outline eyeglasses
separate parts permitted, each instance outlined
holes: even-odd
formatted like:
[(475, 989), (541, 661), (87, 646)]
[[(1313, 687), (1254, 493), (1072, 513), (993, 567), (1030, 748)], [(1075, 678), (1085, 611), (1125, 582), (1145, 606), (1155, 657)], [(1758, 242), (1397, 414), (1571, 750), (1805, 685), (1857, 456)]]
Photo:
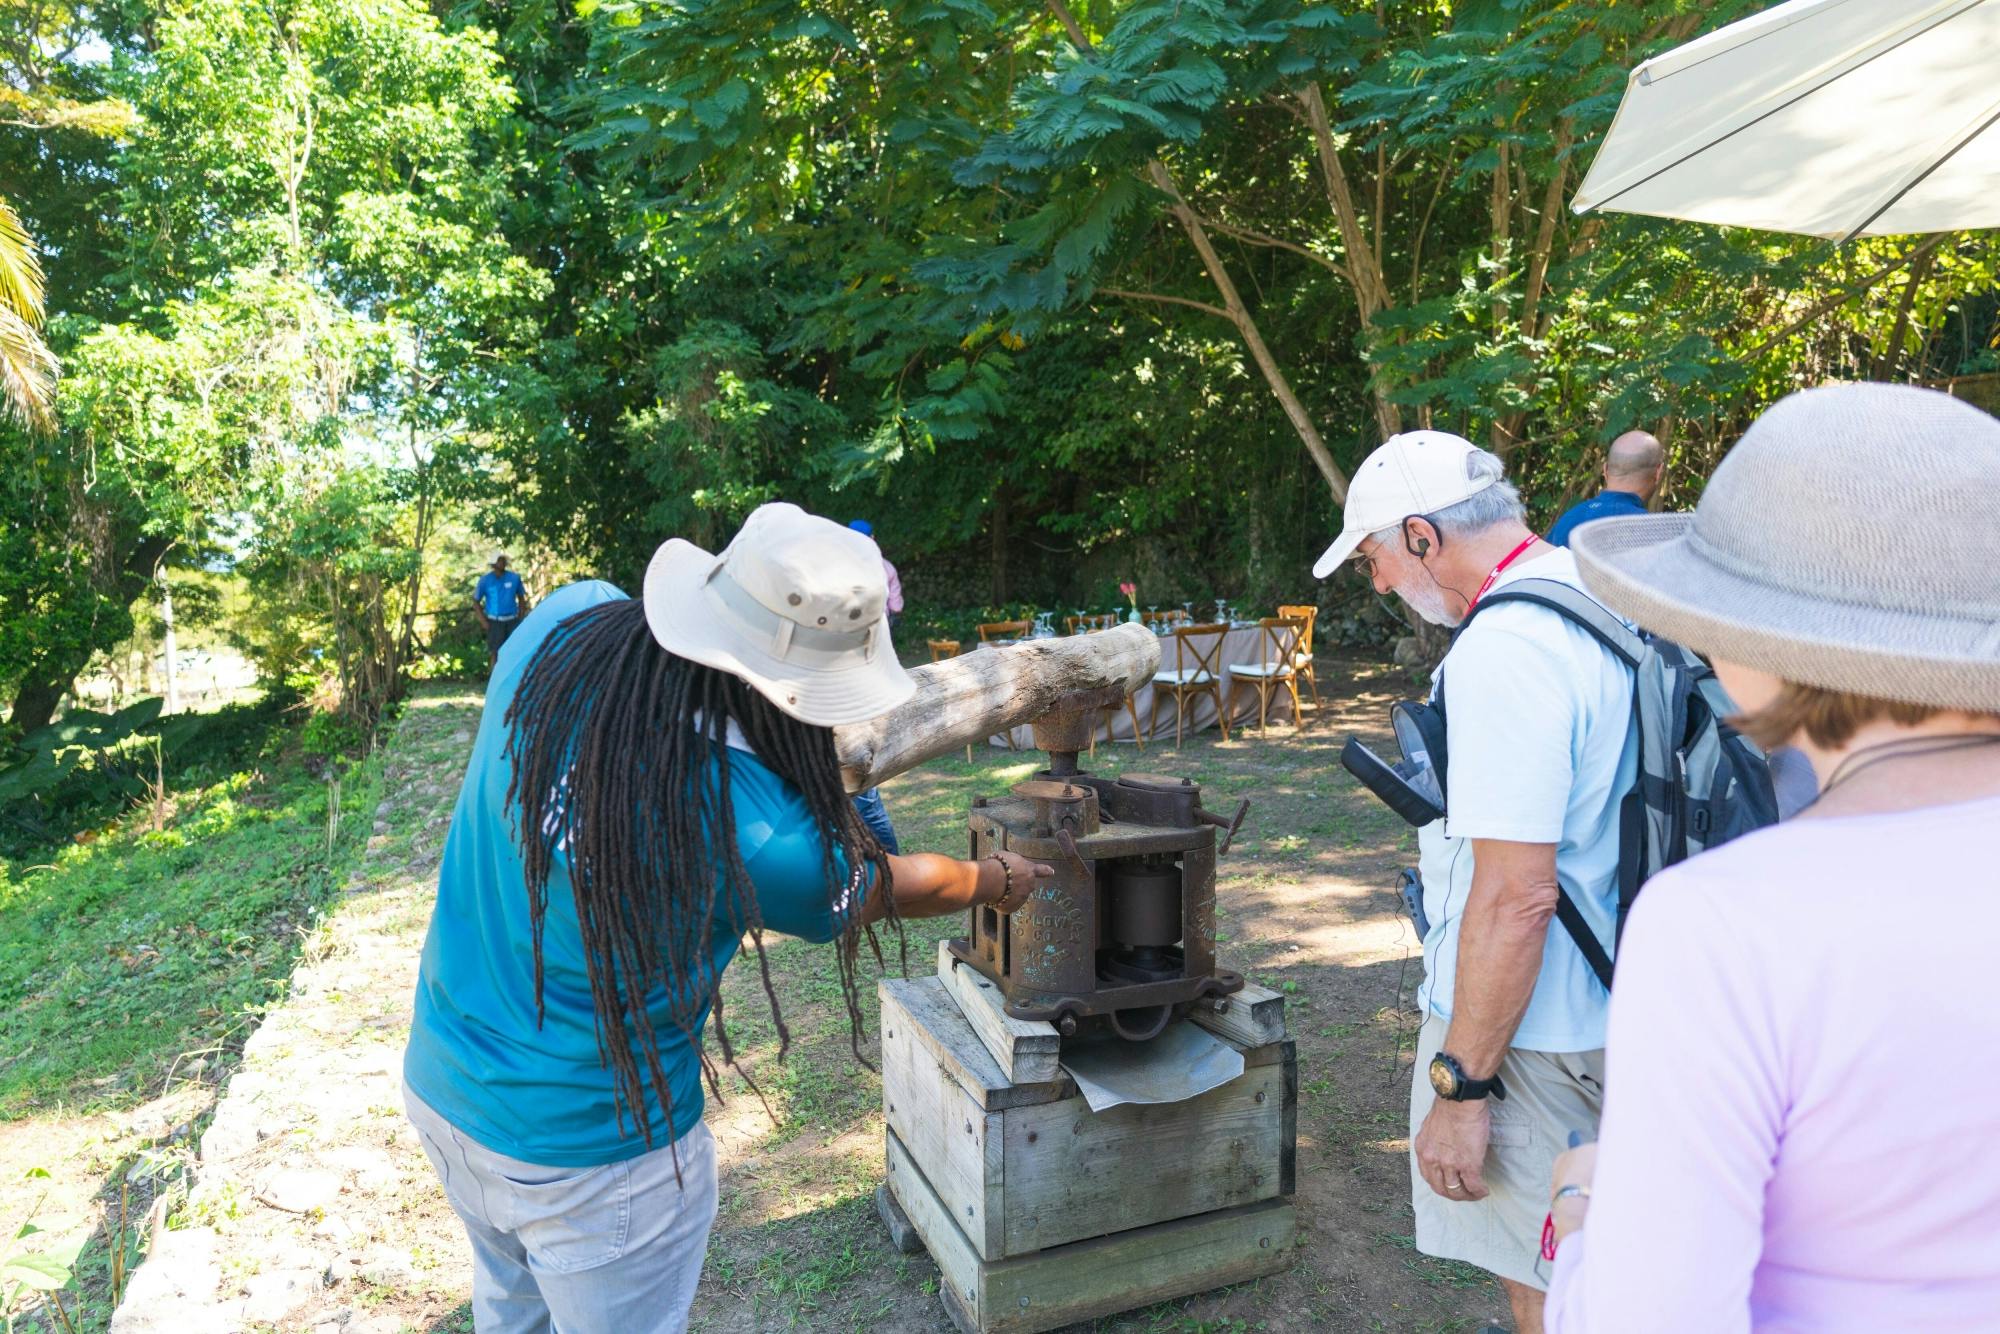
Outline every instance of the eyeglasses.
[[(1372, 584), (1376, 574), (1376, 557), (1368, 555), (1356, 554), (1355, 563), (1362, 576)], [(1403, 530), (1405, 546), (1409, 546), (1410, 540), (1407, 525), (1412, 518), (1420, 518), (1432, 526), (1433, 530), (1437, 530), (1436, 518), (1429, 514), (1415, 514), (1404, 517), (1399, 526)], [(1438, 541), (1442, 546), (1443, 536), (1439, 530)], [(1411, 554), (1419, 554), (1416, 550)]]

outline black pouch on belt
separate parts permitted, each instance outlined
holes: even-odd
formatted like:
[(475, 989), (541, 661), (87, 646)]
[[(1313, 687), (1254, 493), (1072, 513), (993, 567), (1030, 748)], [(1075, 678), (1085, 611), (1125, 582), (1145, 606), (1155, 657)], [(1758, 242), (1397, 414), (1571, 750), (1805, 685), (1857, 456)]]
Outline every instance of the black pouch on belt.
[(1405, 867), (1399, 872), (1398, 890), (1405, 909), (1418, 935), (1420, 941), (1428, 936), (1429, 925), (1423, 906), (1423, 886), (1419, 872), (1414, 868)]

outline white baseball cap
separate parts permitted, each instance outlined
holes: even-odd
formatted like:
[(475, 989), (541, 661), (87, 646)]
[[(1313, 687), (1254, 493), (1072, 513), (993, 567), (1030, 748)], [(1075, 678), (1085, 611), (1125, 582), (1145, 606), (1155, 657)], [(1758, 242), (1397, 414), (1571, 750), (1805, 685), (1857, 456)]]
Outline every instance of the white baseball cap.
[(1342, 532), (1313, 566), (1314, 578), (1324, 578), (1353, 554), (1360, 542), (1375, 532), (1396, 526), (1406, 517), (1432, 514), (1475, 495), (1498, 480), (1498, 475), (1476, 475), (1470, 462), (1478, 451), (1472, 443), (1447, 431), (1419, 430), (1394, 435), (1371, 453), (1352, 477), (1345, 503)]
[(739, 676), (789, 716), (810, 724), (830, 726), (873, 719), (912, 696), (916, 686), (899, 663), (891, 641), (886, 611), (887, 589), (881, 556), (870, 538), (788, 503), (776, 502), (755, 509), (719, 557), (681, 539), (670, 539), (653, 556), (644, 579), (643, 601), (649, 627), (657, 642), (675, 654)]

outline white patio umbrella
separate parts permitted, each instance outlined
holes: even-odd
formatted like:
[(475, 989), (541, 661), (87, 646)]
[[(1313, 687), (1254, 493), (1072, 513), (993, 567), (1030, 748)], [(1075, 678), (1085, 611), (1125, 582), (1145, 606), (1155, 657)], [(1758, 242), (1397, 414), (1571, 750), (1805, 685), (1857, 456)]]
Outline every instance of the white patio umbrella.
[(1571, 206), (1577, 212), (1604, 209), (1839, 238), (2000, 227), (2000, 0), (1790, 0), (1647, 61), (1634, 70), (1610, 131)]

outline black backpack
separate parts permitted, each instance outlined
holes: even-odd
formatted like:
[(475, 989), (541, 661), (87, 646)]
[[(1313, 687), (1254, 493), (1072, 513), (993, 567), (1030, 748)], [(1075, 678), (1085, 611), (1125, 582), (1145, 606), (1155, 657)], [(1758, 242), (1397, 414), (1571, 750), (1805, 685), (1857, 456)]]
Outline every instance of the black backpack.
[[(1777, 820), (1778, 808), (1767, 760), (1762, 751), (1723, 721), (1735, 708), (1709, 666), (1679, 644), (1632, 628), (1581, 590), (1553, 579), (1519, 579), (1479, 600), (1457, 630), (1461, 634), (1481, 612), (1506, 603), (1531, 603), (1553, 610), (1594, 637), (1633, 671), (1633, 707), (1640, 747), (1637, 781), (1621, 803), (1618, 900), (1613, 950), (1642, 884), (1662, 869)], [(1566, 891), (1559, 889), (1557, 916), (1604, 987), (1610, 988), (1615, 963)]]

